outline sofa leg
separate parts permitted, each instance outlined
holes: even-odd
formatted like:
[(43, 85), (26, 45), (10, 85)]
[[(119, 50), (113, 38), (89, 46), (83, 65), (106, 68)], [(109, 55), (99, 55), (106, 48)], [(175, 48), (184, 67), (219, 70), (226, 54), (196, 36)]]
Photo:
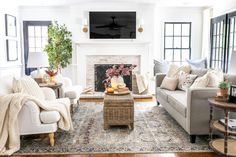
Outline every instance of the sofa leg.
[(53, 147), (55, 145), (54, 134), (55, 133), (49, 133), (49, 137), (50, 145)]
[(195, 143), (196, 141), (196, 135), (190, 135), (190, 141), (191, 143)]
[(157, 100), (157, 106), (161, 105), (160, 104)]

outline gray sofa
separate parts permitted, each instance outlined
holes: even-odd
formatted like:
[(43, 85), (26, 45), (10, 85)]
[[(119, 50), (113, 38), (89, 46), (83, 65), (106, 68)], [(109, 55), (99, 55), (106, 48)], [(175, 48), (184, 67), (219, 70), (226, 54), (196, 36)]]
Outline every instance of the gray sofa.
[[(196, 135), (207, 135), (209, 132), (209, 113), (210, 108), (208, 102), (208, 98), (216, 96), (218, 88), (207, 88), (189, 89), (185, 92), (180, 90), (171, 91), (159, 88), (165, 76), (165, 74), (158, 73), (160, 74), (156, 74), (156, 97), (158, 104), (161, 104), (170, 115), (179, 123), (190, 136), (190, 143), (194, 143), (196, 139)], [(223, 79), (227, 80), (233, 84), (236, 84), (236, 75), (225, 75)], [(206, 69), (200, 70), (195, 69), (190, 72), (199, 76), (203, 76), (207, 71)], [(221, 111), (214, 110), (214, 117), (219, 118), (222, 116)]]

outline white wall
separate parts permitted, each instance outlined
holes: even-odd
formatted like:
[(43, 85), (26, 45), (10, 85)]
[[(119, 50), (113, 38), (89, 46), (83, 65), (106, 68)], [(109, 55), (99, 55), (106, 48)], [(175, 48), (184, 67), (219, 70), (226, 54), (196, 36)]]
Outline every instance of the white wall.
[(155, 42), (154, 53), (154, 57), (157, 59), (163, 59), (164, 43), (164, 22), (192, 22), (192, 38), (191, 36), (192, 59), (197, 59), (201, 58), (202, 44), (201, 45), (202, 37), (202, 13), (203, 9), (201, 8), (196, 8), (182, 7), (184, 8), (178, 7), (179, 8), (174, 7), (170, 7), (166, 8), (157, 6), (155, 9), (155, 39), (154, 44)]
[[(18, 11), (17, 7), (1, 6), (0, 7), (0, 77), (3, 76), (10, 75), (21, 76), (22, 72), (22, 57), (21, 52), (20, 35), (20, 27), (19, 20)], [(5, 14), (9, 14), (15, 16), (17, 19), (17, 37), (8, 37), (6, 36), (5, 19)], [(7, 61), (6, 41), (6, 39), (7, 39), (13, 39), (18, 41), (18, 61)]]
[[(82, 19), (87, 18), (88, 20), (88, 15), (89, 11), (136, 11), (137, 15), (137, 25), (140, 18), (144, 18), (144, 32), (142, 33), (137, 32), (137, 39), (133, 40), (128, 40), (124, 39), (123, 41), (126, 42), (141, 41), (150, 42), (150, 48), (152, 51), (153, 47), (152, 43), (154, 36), (153, 31), (154, 33), (154, 27), (153, 23), (154, 19), (154, 5), (149, 5), (130, 3), (116, 3), (89, 3), (78, 5), (73, 6), (57, 7), (22, 7), (19, 9), (20, 17), (20, 21), (31, 20), (56, 20), (60, 23), (65, 23), (68, 28), (72, 33), (73, 44), (83, 42), (94, 42), (94, 40), (89, 39), (89, 33), (82, 32), (83, 25), (82, 24)], [(72, 65), (61, 72), (72, 78)], [(118, 40), (108, 40), (116, 42)], [(95, 40), (97, 41), (105, 41), (103, 40)]]
[(224, 0), (226, 1), (221, 0), (221, 2), (216, 3), (214, 7), (213, 8), (213, 14), (214, 18), (216, 16), (222, 15), (226, 13), (228, 13), (232, 11), (236, 11), (236, 1), (234, 0)]
[[(65, 23), (66, 25), (72, 33), (74, 43), (87, 42), (91, 42), (96, 41), (89, 39), (89, 33), (82, 33), (82, 19), (87, 18), (88, 20), (88, 15), (89, 11), (137, 11), (137, 25), (140, 18), (143, 18), (144, 22), (144, 32), (142, 33), (137, 32), (137, 39), (134, 41), (146, 42), (150, 42), (150, 50), (152, 58), (163, 59), (163, 40), (164, 22), (192, 22), (192, 58), (197, 59), (201, 57), (201, 51), (202, 29), (202, 8), (178, 8), (170, 7), (166, 8), (160, 7), (154, 5), (146, 4), (127, 3), (109, 2), (104, 3), (100, 2), (95, 3), (85, 3), (78, 5), (73, 6), (57, 7), (22, 7), (19, 9), (20, 17), (20, 21), (29, 20), (56, 20), (60, 23)], [(68, 68), (63, 71), (64, 74), (72, 78), (72, 64)], [(125, 42), (132, 42), (135, 40), (122, 40)], [(116, 42), (115, 38), (114, 40), (108, 40)], [(98, 41), (105, 41), (103, 40), (95, 40)], [(146, 62), (153, 62), (152, 60)]]

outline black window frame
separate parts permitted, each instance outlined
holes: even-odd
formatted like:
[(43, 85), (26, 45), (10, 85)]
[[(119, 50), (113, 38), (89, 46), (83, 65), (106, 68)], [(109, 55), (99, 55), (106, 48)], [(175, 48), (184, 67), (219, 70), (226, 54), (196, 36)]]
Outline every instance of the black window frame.
[[(185, 61), (183, 60), (182, 59), (182, 50), (189, 50), (189, 55), (188, 59), (191, 59), (192, 54), (191, 50), (192, 52), (191, 44), (192, 36), (191, 32), (192, 34), (192, 22), (165, 22), (164, 25), (164, 60), (166, 60), (166, 50), (173, 50), (173, 53), (172, 58), (170, 62), (174, 63), (177, 62), (181, 64)], [(184, 35), (182, 35), (182, 25), (185, 24), (189, 24), (189, 34), (188, 36)], [(166, 35), (166, 24), (173, 24), (173, 35)], [(182, 45), (182, 38), (185, 37), (189, 37), (189, 47), (187, 48), (183, 48)], [(175, 28), (174, 27), (175, 24), (181, 24), (181, 35), (175, 35), (174, 32)], [(166, 37), (171, 37), (173, 38), (172, 47), (173, 48), (166, 48)], [(175, 54), (174, 50), (180, 50), (181, 55), (180, 60), (181, 61), (175, 61), (174, 58), (174, 52)], [(174, 38), (176, 37), (180, 37), (181, 39), (180, 43), (181, 47), (179, 48), (175, 48), (174, 45)]]
[[(210, 54), (210, 68), (218, 68), (222, 70), (223, 72), (227, 73), (228, 71), (230, 56), (233, 51), (236, 50), (236, 46), (236, 45), (233, 44), (232, 48), (233, 46), (232, 52), (230, 48), (231, 35), (230, 37), (231, 31), (231, 19), (234, 18), (234, 23), (233, 28), (234, 26), (233, 39), (232, 38), (234, 44), (235, 41), (236, 39), (235, 33), (236, 21), (236, 11), (215, 17), (211, 19), (210, 34), (210, 41), (211, 45)], [(219, 27), (219, 31), (223, 25), (223, 33), (218, 35), (219, 34), (215, 34), (215, 32), (218, 33), (218, 24), (220, 28)], [(221, 43), (223, 45), (220, 47), (217, 47), (217, 42), (219, 42), (218, 45), (219, 46), (220, 46)], [(220, 40), (220, 37), (222, 37), (222, 39)], [(222, 40), (222, 43), (220, 42)], [(219, 35), (219, 40), (218, 38)]]
[(24, 48), (24, 59), (25, 73), (26, 75), (30, 75), (30, 73), (34, 70), (36, 69), (34, 68), (27, 68), (27, 64), (29, 51), (29, 45), (28, 30), (28, 26), (48, 26), (52, 24), (52, 21), (23, 21), (23, 32)]

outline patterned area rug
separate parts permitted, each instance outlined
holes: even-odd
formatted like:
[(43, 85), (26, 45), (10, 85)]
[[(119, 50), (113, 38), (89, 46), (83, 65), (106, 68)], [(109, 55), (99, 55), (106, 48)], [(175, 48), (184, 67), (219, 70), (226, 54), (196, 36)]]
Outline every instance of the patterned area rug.
[(74, 154), (93, 153), (147, 153), (170, 152), (202, 152), (211, 151), (208, 146), (207, 136), (197, 137), (196, 144), (191, 144), (189, 141), (189, 136), (164, 109), (164, 108), (156, 106), (156, 104), (152, 102), (143, 102), (141, 103), (135, 103), (135, 117), (134, 130), (130, 131), (127, 127), (112, 127), (106, 131), (103, 128), (103, 105), (96, 103), (86, 103), (80, 104), (73, 116), (73, 121), (75, 130), (72, 132), (57, 131), (56, 136), (56, 144), (53, 148), (49, 146), (48, 140), (36, 140), (27, 138), (23, 138), (21, 142), (21, 150), (15, 154), (42, 153)]

